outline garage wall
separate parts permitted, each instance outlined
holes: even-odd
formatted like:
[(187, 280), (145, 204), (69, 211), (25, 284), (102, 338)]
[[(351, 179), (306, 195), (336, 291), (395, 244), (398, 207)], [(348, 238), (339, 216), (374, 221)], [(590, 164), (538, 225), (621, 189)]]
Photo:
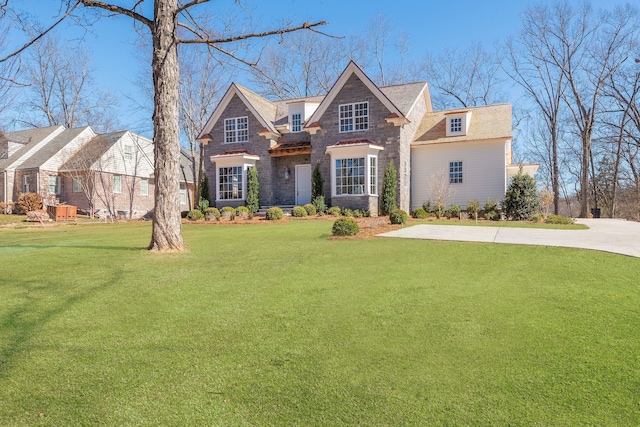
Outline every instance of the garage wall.
[(477, 199), (482, 207), (487, 199), (503, 200), (506, 190), (506, 167), (505, 163), (506, 153), (510, 145), (510, 140), (493, 141), (457, 142), (416, 146), (412, 146), (411, 157), (411, 210), (422, 206), (425, 201), (432, 200), (433, 183), (443, 174), (447, 183), (449, 175), (449, 163), (453, 161), (463, 161), (463, 182), (459, 184), (451, 184), (451, 195), (447, 203), (447, 207), (454, 203), (459, 204), (464, 210), (468, 201)]

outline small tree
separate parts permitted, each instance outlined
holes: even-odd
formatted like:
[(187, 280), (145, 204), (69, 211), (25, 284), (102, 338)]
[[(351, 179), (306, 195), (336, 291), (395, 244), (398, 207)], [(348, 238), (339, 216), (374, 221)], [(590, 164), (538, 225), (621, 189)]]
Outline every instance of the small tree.
[(209, 191), (209, 183), (207, 175), (203, 173), (202, 176), (200, 184), (200, 200), (206, 200), (210, 203), (209, 196), (210, 198)]
[(256, 168), (253, 166), (248, 169), (247, 174), (247, 193), (246, 206), (252, 214), (257, 212), (259, 209), (259, 190), (258, 173)]
[(397, 177), (395, 168), (392, 161), (390, 161), (384, 172), (382, 187), (382, 196), (380, 208), (380, 213), (383, 215), (389, 215), (397, 207), (396, 196)]
[(528, 220), (540, 210), (540, 201), (537, 193), (536, 182), (532, 176), (523, 173), (521, 168), (516, 176), (512, 177), (503, 203), (503, 207), (506, 217), (515, 220)]
[(324, 195), (324, 182), (320, 168), (320, 162), (318, 161), (315, 166), (313, 171), (312, 178), (312, 201), (317, 199), (317, 198)]

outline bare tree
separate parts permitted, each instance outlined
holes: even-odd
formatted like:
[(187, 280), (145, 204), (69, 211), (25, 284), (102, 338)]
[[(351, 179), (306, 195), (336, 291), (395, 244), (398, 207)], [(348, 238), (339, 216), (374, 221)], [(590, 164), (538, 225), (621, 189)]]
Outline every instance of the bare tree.
[(567, 83), (561, 70), (548, 62), (547, 58), (551, 55), (551, 51), (559, 50), (559, 40), (547, 36), (549, 29), (545, 27), (550, 19), (548, 15), (548, 8), (541, 6), (534, 6), (525, 10), (523, 14), (523, 28), (518, 39), (509, 39), (505, 45), (502, 66), (507, 75), (520, 86), (524, 89), (525, 93), (534, 103), (540, 113), (546, 134), (541, 139), (547, 142), (542, 153), (542, 158), (548, 166), (549, 177), (553, 196), (553, 210), (555, 214), (559, 213), (560, 180), (559, 153), (560, 123), (563, 97), (565, 93)]
[(501, 88), (500, 64), (495, 55), (485, 50), (479, 42), (464, 50), (447, 48), (437, 55), (427, 54), (418, 65), (414, 73), (422, 79), (426, 79), (430, 84), (434, 108), (440, 109), (463, 108), (494, 103), (504, 98)]
[[(76, 12), (80, 6), (100, 12), (105, 16), (120, 15), (128, 17), (149, 31), (152, 41), (152, 52), (151, 65), (154, 87), (154, 112), (153, 116), (155, 153), (155, 206), (151, 241), (148, 249), (163, 250), (184, 250), (184, 243), (182, 238), (179, 202), (179, 172), (180, 158), (179, 129), (179, 67), (177, 49), (178, 44), (206, 44), (219, 53), (228, 56), (249, 66), (256, 66), (255, 62), (244, 59), (231, 49), (223, 47), (241, 41), (254, 40), (273, 35), (280, 35), (305, 29), (310, 30), (327, 22), (306, 23), (296, 26), (287, 26), (273, 30), (261, 32), (235, 33), (233, 29), (223, 29), (205, 28), (195, 14), (195, 9), (210, 0), (154, 0), (153, 17), (149, 18), (142, 11), (142, 0), (127, 0), (127, 5), (123, 5), (101, 0), (62, 0), (66, 7), (66, 12), (58, 22)], [(16, 51), (16, 54), (28, 47), (33, 41)], [(1, 62), (15, 56), (12, 54), (0, 60)], [(42, 33), (46, 33), (54, 24)]]
[(194, 195), (193, 200), (189, 197), (192, 209), (199, 202), (200, 184), (203, 173), (203, 160), (201, 156), (203, 144), (196, 141), (199, 132), (203, 129), (210, 114), (210, 108), (220, 99), (229, 83), (232, 74), (228, 72), (228, 68), (205, 49), (199, 48), (183, 49), (179, 58), (181, 70), (179, 87), (180, 91), (179, 97), (180, 127), (183, 134), (188, 145), (191, 163), (192, 176), (194, 177)]
[(84, 48), (76, 46), (52, 36), (46, 36), (35, 43), (29, 54), (29, 66), (25, 71), (25, 79), (30, 85), (24, 104), (27, 109), (17, 121), (31, 127), (62, 125), (68, 128), (90, 125), (101, 132), (111, 131), (116, 125), (112, 119), (118, 102), (112, 94), (98, 89), (93, 82), (89, 54)]
[[(547, 51), (548, 55), (543, 58), (549, 66), (557, 68), (562, 74), (567, 83), (567, 91), (562, 95), (572, 116), (581, 145), (579, 153), (580, 165), (580, 217), (586, 217), (589, 213), (589, 185), (592, 172), (592, 140), (596, 118), (599, 112), (599, 100), (604, 86), (613, 73), (626, 62), (636, 43), (635, 24), (638, 12), (630, 6), (616, 9), (612, 14), (605, 11), (595, 14), (587, 3), (576, 9), (564, 2), (550, 6), (539, 6), (544, 13), (538, 13), (539, 25), (547, 44), (556, 47)], [(595, 196), (597, 205), (597, 193), (593, 192)]]
[(364, 61), (366, 54), (364, 47), (365, 43), (361, 37), (351, 36), (340, 38), (329, 38), (313, 32), (298, 32), (281, 39), (279, 43), (268, 45), (262, 56), (260, 68), (252, 70), (253, 82), (260, 94), (270, 99), (287, 99), (319, 95), (328, 92), (337, 78), (348, 62), (352, 59), (359, 63)]

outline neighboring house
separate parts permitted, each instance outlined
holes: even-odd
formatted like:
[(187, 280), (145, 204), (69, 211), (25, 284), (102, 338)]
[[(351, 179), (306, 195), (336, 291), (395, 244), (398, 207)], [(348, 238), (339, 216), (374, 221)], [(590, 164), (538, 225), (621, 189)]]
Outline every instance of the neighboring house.
[[(66, 129), (62, 125), (7, 133), (0, 143), (0, 164), (0, 202), (17, 202), (20, 193), (35, 192), (42, 195), (45, 206), (61, 203), (68, 203), (86, 211), (92, 210), (100, 214), (119, 215), (135, 218), (147, 215), (154, 208), (153, 145), (151, 140), (126, 131), (98, 135), (89, 127)], [(188, 181), (180, 180), (185, 192), (193, 188), (192, 175), (187, 175)], [(185, 196), (185, 203), (180, 205), (182, 210), (189, 210)]]
[[(217, 207), (244, 205), (246, 197), (247, 168), (254, 166), (258, 169), (260, 205), (301, 205), (311, 201), (311, 177), (313, 167), (319, 163), (324, 181), (324, 193), (327, 204), (368, 210), (377, 216), (384, 172), (388, 163), (392, 162), (397, 172), (397, 195), (399, 207), (407, 211), (420, 206), (432, 196), (429, 191), (433, 181), (444, 174), (452, 196), (449, 203), (457, 202), (463, 206), (471, 199), (504, 198), (509, 175), (516, 168), (511, 163), (511, 109), (509, 105), (478, 107), (469, 109), (433, 112), (427, 83), (423, 82), (383, 87), (376, 86), (360, 67), (351, 61), (326, 95), (272, 102), (233, 82), (213, 112), (197, 140), (204, 142), (205, 169), (210, 182), (211, 197)], [(537, 167), (532, 165), (527, 171), (534, 173)]]

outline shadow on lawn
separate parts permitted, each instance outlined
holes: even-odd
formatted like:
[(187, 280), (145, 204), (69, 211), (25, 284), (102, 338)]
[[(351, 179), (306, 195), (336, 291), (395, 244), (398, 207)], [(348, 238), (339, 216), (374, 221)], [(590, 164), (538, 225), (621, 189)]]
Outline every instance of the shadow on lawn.
[[(14, 360), (18, 359), (20, 355), (31, 350), (29, 341), (40, 333), (45, 325), (77, 304), (119, 283), (123, 276), (122, 271), (115, 271), (112, 275), (97, 285), (81, 289), (78, 293), (66, 296), (56, 294), (55, 290), (65, 291), (69, 288), (60, 286), (60, 283), (48, 282), (44, 280), (19, 282), (11, 284), (24, 290), (24, 303), (15, 308), (0, 319), (0, 331), (6, 338), (5, 342), (0, 351), (0, 380), (8, 377)], [(60, 303), (52, 305), (50, 301), (52, 296)]]
[(0, 248), (13, 248), (36, 249), (64, 248), (75, 249), (90, 249), (107, 250), (130, 251), (145, 251), (149, 248), (145, 247), (135, 247), (117, 246), (95, 245), (85, 245), (63, 244), (11, 244), (7, 245), (0, 245)]

